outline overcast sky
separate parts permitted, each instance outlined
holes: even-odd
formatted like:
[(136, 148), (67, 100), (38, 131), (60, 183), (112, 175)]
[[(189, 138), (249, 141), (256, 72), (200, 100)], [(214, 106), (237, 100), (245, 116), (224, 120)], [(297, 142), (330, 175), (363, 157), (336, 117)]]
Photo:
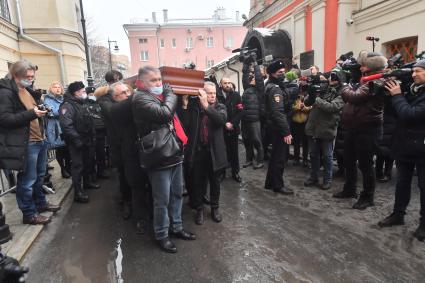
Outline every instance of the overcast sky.
[(122, 26), (134, 18), (152, 18), (152, 12), (156, 11), (157, 20), (162, 22), (162, 9), (168, 9), (168, 19), (181, 18), (194, 18), (211, 17), (217, 7), (225, 7), (227, 16), (234, 18), (236, 11), (240, 11), (240, 15), (249, 13), (249, 0), (152, 0), (122, 0), (118, 1), (114, 0), (83, 0), (84, 10), (87, 21), (89, 26), (88, 30), (96, 39), (101, 44), (107, 46), (108, 37), (112, 40), (116, 40), (120, 49), (118, 53), (129, 55), (130, 53), (128, 39)]

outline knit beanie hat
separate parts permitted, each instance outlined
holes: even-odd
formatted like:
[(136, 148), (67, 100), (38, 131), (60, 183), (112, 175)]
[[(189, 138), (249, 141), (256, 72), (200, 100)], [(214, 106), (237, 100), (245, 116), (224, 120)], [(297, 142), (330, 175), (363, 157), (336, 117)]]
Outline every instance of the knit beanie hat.
[(423, 60), (418, 61), (414, 66), (413, 64), (413, 67), (417, 67), (424, 68), (425, 70), (425, 59)]

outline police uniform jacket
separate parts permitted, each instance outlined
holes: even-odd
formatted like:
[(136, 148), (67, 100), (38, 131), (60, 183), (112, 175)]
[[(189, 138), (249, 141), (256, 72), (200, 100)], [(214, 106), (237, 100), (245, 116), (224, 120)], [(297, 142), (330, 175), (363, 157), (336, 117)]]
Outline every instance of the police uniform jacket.
[(288, 104), (287, 98), (288, 96), (284, 89), (280, 87), (276, 79), (272, 77), (270, 77), (266, 85), (265, 90), (265, 104), (267, 119), (267, 123), (268, 127), (273, 131), (278, 133), (284, 137), (290, 135), (290, 129), (285, 111), (287, 102)]

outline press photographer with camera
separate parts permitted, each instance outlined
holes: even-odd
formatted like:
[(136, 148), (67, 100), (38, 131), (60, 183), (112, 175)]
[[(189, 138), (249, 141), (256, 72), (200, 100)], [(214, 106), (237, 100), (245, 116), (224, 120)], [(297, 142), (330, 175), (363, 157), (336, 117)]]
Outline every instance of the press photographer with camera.
[[(379, 88), (371, 88), (370, 83), (362, 83), (359, 87), (348, 85), (341, 90), (341, 96), (346, 103), (343, 108), (341, 121), (343, 126), (347, 131), (344, 142), (344, 164), (346, 171), (346, 180), (342, 191), (338, 192), (333, 195), (336, 198), (356, 198), (357, 170), (357, 160), (363, 177), (363, 190), (353, 208), (362, 210), (374, 205), (374, 194), (376, 182), (373, 159), (377, 143), (382, 136), (383, 113), (384, 103), (384, 96)], [(379, 53), (373, 52), (361, 51), (357, 60), (360, 66), (360, 70), (364, 76), (382, 73), (387, 66), (387, 59)]]
[(419, 226), (413, 234), (418, 240), (425, 241), (425, 123), (425, 60), (420, 60), (413, 67), (412, 77), (414, 82), (410, 87), (410, 92), (403, 93), (399, 82), (393, 80), (386, 82), (386, 88), (389, 92), (392, 98), (392, 105), (397, 115), (397, 124), (394, 136), (393, 151), (397, 164), (397, 168), (398, 174), (395, 195), (394, 209), (392, 214), (377, 224), (381, 227), (387, 227), (404, 224), (404, 216), (410, 200), (412, 179), (415, 167), (418, 175), (418, 184), (420, 191), (420, 202), (421, 206), (420, 215), (421, 217)]
[(41, 93), (36, 92), (31, 88), (35, 78), (36, 66), (25, 60), (21, 60), (14, 63), (9, 70), (11, 77), (0, 80), (0, 141), (0, 168), (5, 169), (18, 170), (16, 194), (18, 205), (23, 214), (23, 224), (46, 224), (50, 222), (52, 218), (43, 216), (38, 212), (50, 211), (54, 212), (59, 210), (60, 206), (53, 205), (48, 203), (42, 189), (43, 181), (46, 171), (48, 145), (44, 130), (44, 118), (48, 111), (40, 103)]
[(331, 189), (333, 166), (333, 146), (340, 117), (344, 102), (340, 94), (343, 84), (345, 80), (343, 72), (338, 67), (331, 71), (328, 81), (321, 80), (318, 88), (311, 87), (307, 98), (304, 103), (306, 107), (312, 107), (305, 129), (306, 134), (309, 140), (310, 155), (311, 161), (311, 171), (310, 176), (304, 183), (305, 186), (315, 186), (319, 185), (319, 175), (321, 160), (323, 156), (323, 165), (324, 169), (323, 178), (321, 189), (326, 190)]
[[(256, 53), (254, 52), (244, 58), (242, 81), (243, 83), (244, 92), (242, 96), (243, 114), (241, 121), (242, 138), (245, 146), (246, 156), (245, 164), (243, 164), (243, 168), (245, 168), (252, 165), (254, 169), (258, 169), (264, 167), (264, 152), (262, 142), (261, 133), (260, 112), (264, 104), (264, 82), (259, 65), (256, 60)], [(254, 154), (254, 147), (257, 153), (255, 165), (253, 164)]]

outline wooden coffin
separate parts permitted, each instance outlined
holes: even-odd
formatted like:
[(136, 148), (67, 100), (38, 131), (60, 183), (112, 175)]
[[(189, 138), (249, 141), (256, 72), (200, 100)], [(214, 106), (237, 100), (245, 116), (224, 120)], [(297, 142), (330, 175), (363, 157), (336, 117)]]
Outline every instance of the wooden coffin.
[(164, 66), (160, 68), (162, 76), (163, 82), (169, 84), (173, 90), (174, 94), (185, 95), (191, 95), (198, 96), (198, 89), (203, 88), (204, 84), (204, 80), (205, 72), (196, 70), (179, 68), (173, 67)]

